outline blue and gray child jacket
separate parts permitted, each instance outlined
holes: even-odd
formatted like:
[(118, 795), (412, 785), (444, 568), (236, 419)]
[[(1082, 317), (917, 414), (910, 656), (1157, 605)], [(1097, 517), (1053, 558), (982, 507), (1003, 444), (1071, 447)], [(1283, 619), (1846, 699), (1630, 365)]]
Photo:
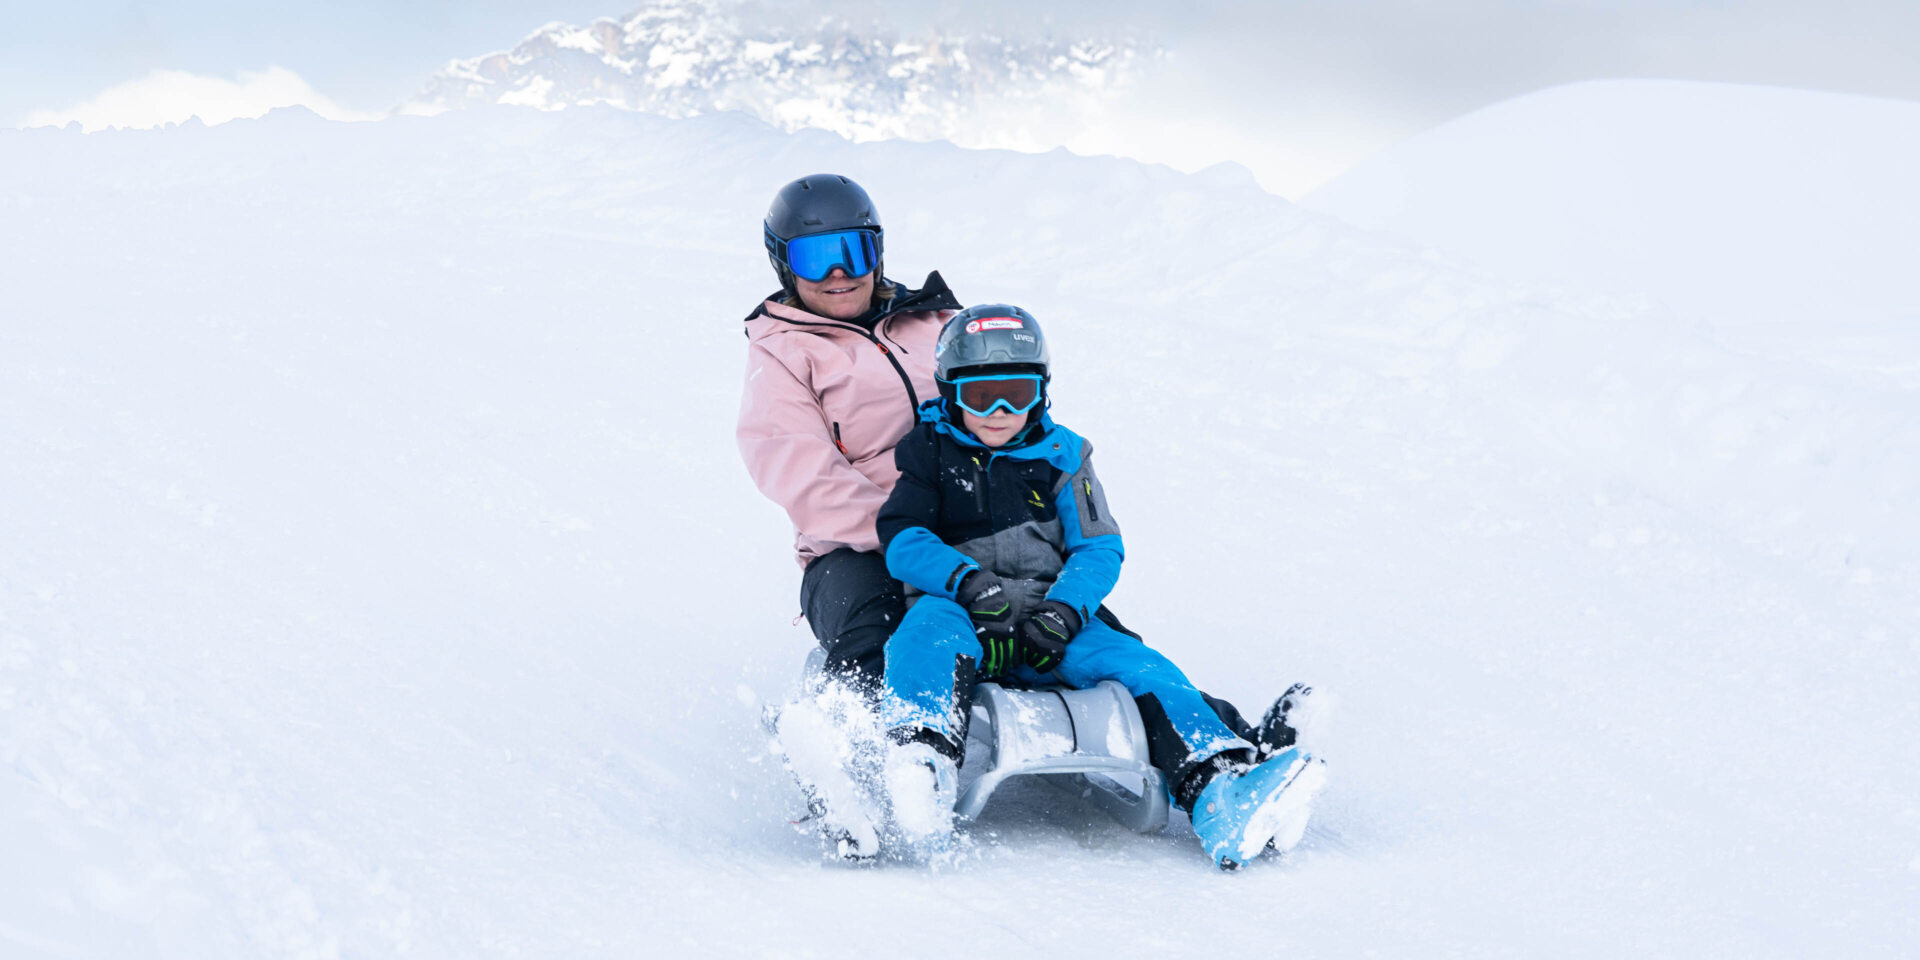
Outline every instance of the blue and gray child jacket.
[(900, 478), (878, 516), (877, 528), (890, 574), (918, 592), (952, 599), (967, 572), (983, 568), (1003, 578), (1016, 620), (1045, 598), (1073, 607), (1087, 624), (1116, 583), (1124, 557), (1123, 541), (1091, 462), (1091, 443), (1042, 414), (1019, 441), (996, 449), (986, 446), (949, 419), (943, 398), (922, 404), (917, 425), (894, 447)]
[[(1140, 706), (1150, 759), (1177, 786), (1202, 782), (1191, 775), (1228, 750), (1251, 758), (1254, 749), (1170, 660), (1095, 616), (1117, 580), (1124, 556), (1123, 542), (1090, 459), (1091, 445), (1043, 413), (1017, 444), (990, 449), (948, 419), (943, 398), (921, 406), (919, 423), (894, 448), (900, 478), (878, 516), (878, 531), (889, 573), (915, 591), (951, 600), (967, 572), (983, 568), (1003, 579), (1016, 620), (1045, 598), (1065, 603), (1078, 611), (1083, 626), (1056, 672), (1042, 679), (1084, 689), (1107, 679), (1122, 683)], [(913, 605), (885, 648), (889, 724), (962, 760), (980, 642), (964, 610), (950, 602)], [(1175, 796), (1188, 805), (1195, 787)]]

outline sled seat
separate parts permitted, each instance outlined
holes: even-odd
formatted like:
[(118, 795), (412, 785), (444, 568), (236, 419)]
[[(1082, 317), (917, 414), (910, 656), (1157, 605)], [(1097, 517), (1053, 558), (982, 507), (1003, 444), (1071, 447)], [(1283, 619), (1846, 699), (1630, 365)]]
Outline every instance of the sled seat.
[(971, 820), (980, 813), (993, 791), (1010, 777), (1032, 775), (1051, 786), (1088, 799), (1121, 824), (1141, 833), (1161, 830), (1168, 821), (1169, 799), (1163, 774), (1149, 762), (1146, 732), (1136, 704), (1122, 683), (1105, 680), (1095, 687), (1079, 690), (1056, 686), (1012, 690), (992, 681), (976, 684), (956, 815)]

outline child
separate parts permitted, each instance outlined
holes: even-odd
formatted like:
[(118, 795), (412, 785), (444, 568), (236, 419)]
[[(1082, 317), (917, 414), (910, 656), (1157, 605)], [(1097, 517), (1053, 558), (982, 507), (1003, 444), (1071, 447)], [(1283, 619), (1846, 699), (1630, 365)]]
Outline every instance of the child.
[(1000, 676), (1086, 688), (1112, 678), (1134, 694), (1149, 732), (1149, 753), (1214, 862), (1231, 870), (1273, 842), (1284, 849), (1298, 842), (1312, 797), (1324, 780), (1323, 764), (1291, 745), (1284, 714), (1296, 687), (1269, 714), (1258, 739), (1267, 742), (1268, 757), (1226, 725), (1172, 661), (1116, 628), (1100, 604), (1117, 580), (1125, 550), (1090, 460), (1091, 445), (1047, 416), (1048, 349), (1034, 317), (1016, 306), (994, 305), (969, 308), (948, 320), (936, 344), (936, 377), (942, 395), (921, 407), (920, 421), (894, 449), (900, 478), (878, 516), (878, 531), (890, 573), (908, 586), (912, 606), (885, 647), (885, 718), (892, 744), (883, 775), (896, 823), (914, 844), (937, 843), (950, 833), (974, 682)]

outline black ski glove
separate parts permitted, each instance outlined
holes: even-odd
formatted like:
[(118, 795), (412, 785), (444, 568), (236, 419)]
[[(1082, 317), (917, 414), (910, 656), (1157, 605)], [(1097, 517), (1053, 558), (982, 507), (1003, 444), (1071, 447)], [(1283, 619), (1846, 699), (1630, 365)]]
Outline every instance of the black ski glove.
[(1001, 579), (988, 571), (977, 569), (968, 573), (962, 580), (956, 592), (956, 600), (967, 612), (970, 618), (977, 623), (1004, 623), (1011, 616), (1011, 608), (1009, 599)]
[(1016, 628), (1021, 644), (1024, 662), (1038, 672), (1047, 673), (1057, 668), (1063, 660), (1067, 646), (1082, 627), (1081, 617), (1072, 607), (1057, 601), (1047, 600), (1040, 603), (1034, 611), (1019, 622)]
[(1017, 637), (1003, 626), (977, 628), (976, 633), (982, 648), (982, 658), (978, 665), (981, 679), (997, 677), (1009, 672), (1020, 663), (1021, 644)]

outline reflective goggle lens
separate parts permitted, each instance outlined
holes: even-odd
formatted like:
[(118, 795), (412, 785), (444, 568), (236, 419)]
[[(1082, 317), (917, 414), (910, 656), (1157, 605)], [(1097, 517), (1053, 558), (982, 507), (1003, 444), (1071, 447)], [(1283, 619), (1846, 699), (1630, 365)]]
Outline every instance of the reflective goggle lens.
[(872, 272), (878, 261), (878, 251), (874, 232), (866, 230), (847, 230), (794, 238), (786, 243), (786, 264), (795, 275), (811, 282), (823, 281), (838, 266), (851, 278), (863, 277)]
[(954, 381), (957, 403), (964, 410), (977, 416), (988, 416), (997, 408), (1003, 408), (1016, 415), (1026, 413), (1038, 403), (1041, 393), (1041, 376), (1032, 374), (1010, 375), (960, 378)]

